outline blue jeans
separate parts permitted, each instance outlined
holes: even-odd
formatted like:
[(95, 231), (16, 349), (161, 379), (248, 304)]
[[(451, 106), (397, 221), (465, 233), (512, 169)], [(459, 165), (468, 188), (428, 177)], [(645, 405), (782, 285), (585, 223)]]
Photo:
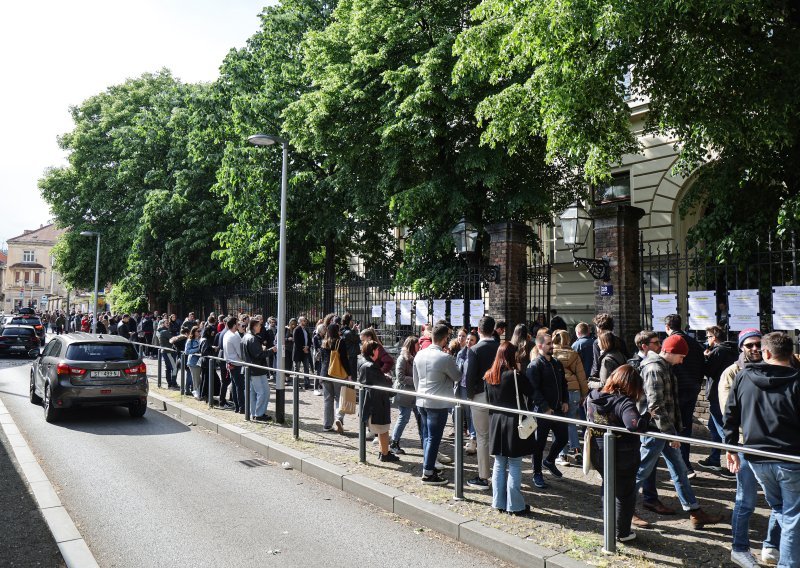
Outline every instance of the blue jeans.
[(399, 441), (406, 426), (410, 420), (410, 417), (413, 412), (417, 422), (420, 438), (421, 445), (424, 448), (422, 433), (421, 417), (418, 408), (415, 406), (399, 406), (399, 416), (395, 424), (391, 437), (391, 442), (399, 442)]
[[(641, 487), (655, 471), (659, 457), (663, 455), (682, 507), (686, 511), (695, 510), (700, 508), (687, 476), (687, 469), (682, 456), (680, 450), (670, 447), (667, 440), (645, 436), (641, 436), (642, 443), (640, 451), (641, 461), (636, 479), (637, 487)], [(645, 501), (652, 500), (652, 495), (645, 494)]]
[(418, 407), (421, 417), (424, 459), (423, 457), (423, 475), (428, 476), (434, 473), (435, 464), (444, 429), (447, 422), (450, 409), (434, 409), (422, 407)]
[[(749, 531), (749, 520), (756, 507), (758, 488), (757, 481), (745, 454), (739, 453), (740, 465), (740, 471), (736, 474), (737, 485), (735, 502), (731, 521), (733, 542), (731, 548), (735, 551), (745, 552), (750, 550)], [(781, 531), (774, 512), (771, 512), (768, 523), (767, 534), (762, 546), (777, 549), (780, 547)]]
[[(577, 426), (573, 424), (568, 424), (568, 444), (560, 454), (565, 456), (568, 450), (580, 450), (581, 447)], [(569, 391), (569, 409), (565, 416), (573, 419), (578, 418), (578, 410), (581, 397), (579, 389), (573, 391)]]
[(797, 567), (800, 563), (800, 496), (800, 463), (776, 462), (751, 462), (750, 466), (756, 478), (764, 490), (766, 499), (772, 510), (781, 529), (779, 567)]
[(252, 418), (259, 417), (265, 415), (268, 407), (270, 392), (270, 388), (267, 374), (256, 376), (251, 376), (250, 387), (250, 413)]
[(522, 457), (508, 457), (496, 455), (494, 461), (492, 480), (493, 495), (492, 504), (494, 508), (511, 512), (521, 512), (525, 507), (525, 502), (521, 490), (522, 464)]
[(244, 412), (244, 374), (241, 366), (231, 365), (229, 370), (232, 383), (233, 381), (232, 395), (234, 406), (234, 412)]
[(168, 386), (173, 386), (177, 384), (173, 376), (174, 372), (174, 355), (166, 350), (161, 350), (160, 354), (164, 365), (166, 377), (167, 382)]

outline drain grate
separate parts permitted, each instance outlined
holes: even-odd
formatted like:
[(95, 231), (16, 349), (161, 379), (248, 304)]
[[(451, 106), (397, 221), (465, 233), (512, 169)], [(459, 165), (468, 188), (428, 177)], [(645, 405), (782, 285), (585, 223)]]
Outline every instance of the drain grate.
[(247, 460), (242, 460), (238, 462), (250, 468), (268, 466), (269, 464), (267, 461), (259, 459), (251, 459)]

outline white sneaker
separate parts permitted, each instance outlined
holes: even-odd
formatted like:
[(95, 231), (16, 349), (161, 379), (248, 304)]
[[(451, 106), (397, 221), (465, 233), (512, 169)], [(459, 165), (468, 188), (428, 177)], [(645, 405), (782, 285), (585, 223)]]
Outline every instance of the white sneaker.
[(731, 551), (731, 562), (737, 566), (744, 568), (758, 568), (758, 564), (753, 554), (749, 551)]
[(314, 390), (313, 393), (316, 396), (322, 396), (322, 391), (317, 389), (318, 390)]
[(774, 548), (768, 547), (763, 547), (761, 553), (762, 563), (769, 565), (777, 565), (779, 561), (780, 557), (779, 550)]
[(443, 470), (445, 466), (437, 460), (434, 465), (435, 469), (442, 470)]
[(444, 464), (450, 464), (453, 462), (453, 458), (440, 452), (439, 451), (437, 458), (438, 461)]
[(569, 466), (571, 465), (567, 458), (563, 456), (559, 455), (555, 460), (555, 464), (557, 465), (564, 466)]
[(192, 393), (195, 399), (200, 400), (200, 395), (199, 391), (195, 390), (193, 390)]

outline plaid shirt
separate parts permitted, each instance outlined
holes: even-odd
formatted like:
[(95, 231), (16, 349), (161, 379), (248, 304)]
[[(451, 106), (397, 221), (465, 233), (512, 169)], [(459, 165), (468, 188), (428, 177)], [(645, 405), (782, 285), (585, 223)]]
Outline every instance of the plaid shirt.
[(656, 353), (649, 352), (640, 367), (640, 373), (643, 379), (645, 394), (645, 398), (639, 402), (639, 410), (642, 414), (648, 410), (654, 415), (651, 424), (655, 424), (661, 433), (678, 435), (677, 425), (681, 423), (680, 411), (677, 404), (678, 396), (677, 380), (669, 363)]

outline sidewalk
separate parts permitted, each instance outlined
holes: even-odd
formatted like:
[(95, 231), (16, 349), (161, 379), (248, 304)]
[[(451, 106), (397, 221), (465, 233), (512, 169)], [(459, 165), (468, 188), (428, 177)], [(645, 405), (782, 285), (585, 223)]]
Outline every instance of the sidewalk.
[[(153, 392), (289, 447), (306, 453), (341, 468), (351, 474), (360, 474), (486, 525), (594, 565), (643, 568), (668, 565), (729, 566), (730, 524), (719, 524), (702, 531), (693, 530), (685, 513), (669, 517), (660, 517), (642, 509), (638, 514), (655, 524), (652, 530), (636, 530), (638, 538), (630, 543), (618, 545), (618, 555), (611, 557), (602, 554), (602, 509), (600, 480), (596, 473), (586, 478), (578, 468), (563, 467), (564, 477), (561, 481), (545, 474), (550, 488), (539, 490), (532, 486), (530, 460), (524, 461), (523, 494), (534, 510), (534, 518), (528, 519), (502, 515), (491, 509), (491, 491), (475, 491), (465, 484), (465, 500), (454, 501), (452, 483), (444, 487), (427, 487), (420, 483), (422, 454), (415, 422), (411, 421), (405, 430), (401, 445), (407, 452), (398, 463), (383, 463), (377, 461), (377, 446), (368, 441), (367, 453), (368, 465), (358, 462), (358, 419), (354, 415), (346, 418), (344, 435), (321, 431), (322, 397), (307, 391), (300, 391), (300, 440), (294, 440), (291, 427), (292, 391), (286, 390), (286, 425), (247, 423), (243, 416), (207, 407), (205, 403), (155, 386), (156, 361), (147, 360)], [(700, 502), (709, 511), (730, 514), (735, 496), (735, 482), (716, 475), (698, 471), (698, 476), (692, 482)], [(667, 472), (663, 470), (659, 476), (659, 491), (665, 503), (680, 508)], [(762, 498), (751, 522), (751, 534), (757, 537), (766, 531), (767, 508)], [(465, 456), (465, 480), (475, 476), (477, 464), (474, 456)], [(453, 456), (453, 439), (444, 439), (441, 452)], [(444, 475), (452, 482), (452, 469), (448, 467)], [(274, 390), (268, 413), (274, 412)], [(691, 456), (693, 461), (704, 457), (703, 453)]]

